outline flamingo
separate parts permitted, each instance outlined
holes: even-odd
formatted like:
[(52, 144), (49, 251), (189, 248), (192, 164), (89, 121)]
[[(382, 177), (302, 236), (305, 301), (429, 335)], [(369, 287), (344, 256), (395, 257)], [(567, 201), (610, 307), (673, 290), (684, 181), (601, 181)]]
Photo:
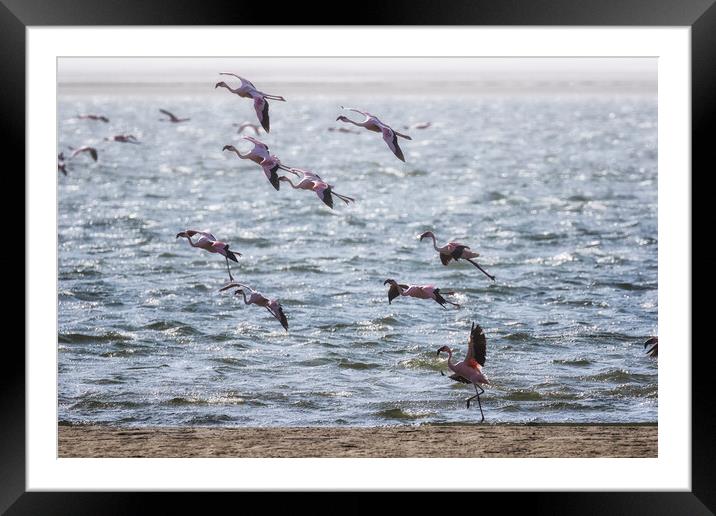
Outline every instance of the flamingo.
[(300, 181), (295, 185), (287, 176), (282, 176), (278, 178), (281, 181), (286, 181), (295, 189), (301, 189), (314, 191), (321, 201), (333, 210), (333, 194), (347, 204), (356, 200), (350, 197), (339, 194), (333, 190), (333, 186), (327, 183), (315, 173), (297, 168), (289, 168), (288, 171), (299, 177)]
[(242, 82), (238, 88), (233, 89), (222, 81), (216, 84), (214, 88), (222, 87), (239, 96), (245, 98), (251, 98), (254, 102), (254, 107), (259, 121), (266, 132), (268, 133), (270, 128), (269, 117), (269, 105), (266, 99), (282, 101), (286, 101), (283, 96), (270, 95), (260, 91), (249, 81), (235, 74), (231, 73), (221, 72), (220, 75), (229, 75), (237, 78)]
[(466, 359), (453, 365), (452, 361), (452, 350), (447, 346), (443, 346), (437, 350), (437, 357), (442, 352), (448, 353), (448, 368), (455, 373), (449, 376), (451, 379), (467, 384), (472, 383), (475, 388), (476, 395), (472, 396), (466, 400), (466, 405), (469, 410), (471, 400), (477, 397), (482, 418), (481, 422), (484, 422), (484, 414), (481, 406), (480, 395), (485, 392), (479, 384), (485, 384), (490, 385), (488, 378), (482, 371), (486, 357), (486, 338), (483, 329), (478, 325), (473, 322), (470, 336), (468, 342), (468, 349)]
[(648, 339), (644, 344), (644, 348), (647, 348), (649, 346), (653, 346), (647, 350), (646, 349), (646, 354), (652, 357), (658, 357), (658, 337), (655, 336)]
[(407, 130), (414, 129), (420, 129), (420, 130), (429, 128), (432, 124), (431, 122), (419, 122), (412, 125), (406, 125), (402, 127)]
[(450, 242), (441, 247), (437, 246), (435, 235), (431, 231), (427, 231), (418, 236), (421, 241), (427, 237), (432, 238), (433, 242), (434, 248), (439, 254), (442, 263), (446, 266), (449, 264), (450, 260), (458, 261), (459, 259), (463, 259), (471, 263), (492, 280), (495, 281), (495, 277), (487, 272), (476, 262), (472, 259), (479, 256), (479, 253), (472, 252), (468, 246), (457, 242)]
[(101, 115), (87, 114), (81, 114), (76, 117), (76, 118), (80, 120), (87, 119), (89, 120), (100, 121), (107, 123), (109, 122), (109, 119), (105, 116)]
[[(229, 274), (230, 282), (234, 280), (230, 271), (228, 259), (238, 263), (236, 255), (241, 256), (240, 252), (233, 252), (229, 250), (229, 244), (218, 240), (216, 237), (207, 230), (201, 231), (188, 229), (177, 234), (176, 238), (182, 237), (186, 238), (191, 246), (200, 248), (212, 253), (217, 253), (223, 255), (226, 260), (227, 270)], [(200, 235), (197, 241), (193, 242), (190, 238), (197, 234)]]
[(242, 138), (250, 141), (254, 144), (253, 148), (245, 154), (242, 154), (237, 148), (232, 145), (225, 145), (222, 150), (227, 150), (235, 152), (240, 159), (249, 159), (261, 166), (267, 178), (274, 188), (278, 191), (280, 186), (277, 169), (288, 170), (288, 168), (282, 164), (277, 156), (270, 154), (268, 146), (259, 140), (248, 136)]
[(107, 141), (114, 141), (118, 142), (127, 143), (140, 144), (140, 143), (135, 136), (131, 134), (127, 135), (121, 134), (123, 135), (115, 135), (111, 137), (105, 137), (104, 140)]
[[(286, 331), (288, 331), (288, 322), (281, 305), (278, 300), (268, 298), (259, 292), (244, 284), (233, 281), (220, 289), (220, 292), (233, 288), (237, 288), (233, 295), (242, 295), (244, 299), (244, 303), (247, 305), (253, 304), (264, 307), (279, 321)], [(245, 289), (250, 290), (250, 295), (247, 300)]]
[(62, 152), (58, 154), (58, 171), (62, 172), (66, 177), (67, 174), (67, 170), (65, 161), (65, 157), (63, 152)]
[(376, 132), (381, 132), (384, 140), (390, 149), (398, 159), (405, 162), (404, 156), (398, 144), (397, 139), (398, 136), (409, 140), (413, 139), (409, 136), (398, 132), (382, 122), (375, 116), (367, 112), (354, 108), (346, 108), (341, 105), (341, 108), (359, 113), (365, 116), (365, 120), (358, 122), (354, 121), (343, 115), (339, 116), (336, 120), (352, 124)]
[(266, 144), (255, 138), (248, 136), (241, 138), (247, 140), (254, 144), (253, 148), (245, 154), (241, 154), (239, 150), (232, 145), (228, 144), (223, 147), (222, 151), (229, 150), (235, 152), (240, 159), (249, 159), (260, 165), (264, 159), (270, 158), (269, 148)]
[(88, 146), (84, 146), (76, 149), (69, 148), (74, 151), (72, 153), (68, 159), (72, 159), (80, 154), (85, 152), (89, 153), (93, 160), (96, 162), (98, 158), (98, 153), (96, 148)]
[[(421, 286), (398, 284), (394, 279), (385, 279), (384, 285), (389, 284), (391, 285), (388, 292), (389, 305), (393, 299), (399, 296), (407, 296), (422, 299), (432, 299), (445, 308), (446, 302), (460, 308), (459, 304), (448, 301), (441, 294), (440, 289), (436, 288), (432, 285), (425, 285)], [(454, 294), (454, 292), (445, 292), (445, 295), (449, 295)]]
[(174, 123), (178, 123), (191, 120), (189, 119), (191, 118), (179, 118), (175, 116), (175, 115), (168, 111), (163, 109), (159, 109), (159, 111), (169, 117), (168, 119), (159, 119), (159, 121), (168, 121)]
[(238, 127), (238, 129), (237, 133), (241, 134), (245, 129), (252, 129), (258, 137), (260, 133), (261, 126), (252, 123), (246, 122), (245, 122), (241, 124), (234, 123), (233, 125)]
[(360, 134), (359, 132), (345, 127), (337, 127), (339, 128), (334, 127), (330, 127), (329, 126), (328, 131), (333, 132), (349, 133), (356, 134)]

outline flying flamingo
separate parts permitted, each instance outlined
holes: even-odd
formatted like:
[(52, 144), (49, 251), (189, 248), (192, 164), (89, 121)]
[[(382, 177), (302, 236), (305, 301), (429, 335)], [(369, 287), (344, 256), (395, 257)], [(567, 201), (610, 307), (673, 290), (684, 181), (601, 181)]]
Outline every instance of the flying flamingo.
[(87, 114), (81, 114), (76, 117), (76, 118), (80, 120), (87, 119), (89, 120), (100, 121), (107, 123), (109, 122), (109, 119), (105, 116), (101, 115)]
[(266, 132), (268, 133), (270, 128), (269, 117), (269, 105), (266, 99), (282, 101), (285, 101), (285, 98), (281, 96), (271, 95), (261, 92), (249, 81), (233, 73), (229, 73), (221, 72), (220, 75), (229, 75), (237, 78), (241, 81), (241, 85), (234, 90), (222, 81), (216, 84), (215, 88), (220, 87), (224, 87), (232, 93), (244, 98), (251, 98), (254, 102), (254, 107), (259, 121)]
[(140, 143), (135, 136), (130, 134), (128, 135), (121, 134), (123, 135), (115, 135), (111, 137), (105, 137), (104, 140), (109, 141), (113, 141), (125, 143), (140, 144)]
[(252, 123), (246, 122), (245, 122), (241, 124), (234, 123), (233, 125), (238, 127), (237, 133), (241, 134), (244, 130), (248, 129), (252, 129), (258, 137), (260, 133), (261, 126)]
[(189, 118), (179, 118), (175, 116), (175, 115), (168, 111), (163, 109), (159, 109), (159, 111), (169, 117), (168, 119), (159, 119), (159, 121), (168, 121), (173, 123), (177, 123), (181, 122), (188, 121), (191, 119)]
[(378, 118), (371, 114), (354, 108), (346, 108), (341, 105), (341, 108), (359, 113), (367, 117), (362, 121), (358, 122), (354, 121), (343, 115), (339, 116), (336, 120), (352, 124), (376, 132), (382, 133), (384, 140), (390, 149), (401, 161), (405, 162), (404, 156), (398, 144), (397, 139), (398, 136), (409, 140), (413, 139), (409, 136), (398, 132), (382, 122)]
[[(200, 248), (212, 253), (217, 253), (223, 255), (226, 260), (227, 270), (231, 281), (235, 280), (231, 274), (228, 261), (230, 259), (233, 261), (238, 263), (236, 255), (241, 256), (241, 253), (237, 252), (235, 253), (229, 250), (229, 244), (218, 240), (216, 237), (207, 230), (203, 231), (192, 230), (191, 229), (177, 233), (176, 238), (182, 237), (186, 238), (191, 246)], [(200, 235), (197, 241), (193, 242), (190, 238), (197, 234)]]
[(67, 170), (65, 161), (65, 157), (63, 152), (62, 152), (58, 154), (58, 171), (62, 172), (66, 177), (67, 174)]
[[(288, 321), (278, 300), (268, 298), (259, 292), (244, 284), (233, 281), (219, 290), (222, 291), (232, 288), (237, 288), (233, 295), (242, 295), (244, 299), (244, 303), (247, 305), (253, 304), (264, 307), (279, 321), (286, 331), (288, 331)], [(245, 289), (250, 290), (250, 295), (247, 300)]]
[(279, 169), (288, 170), (288, 167), (282, 165), (278, 157), (269, 153), (268, 146), (259, 140), (251, 137), (242, 137), (254, 143), (253, 149), (243, 155), (237, 148), (232, 145), (225, 145), (222, 150), (227, 150), (235, 152), (240, 159), (248, 159), (260, 165), (269, 181), (276, 190), (279, 190), (280, 185), (277, 170)]
[(454, 364), (452, 362), (452, 350), (447, 346), (443, 346), (437, 350), (437, 357), (442, 352), (448, 352), (448, 368), (455, 373), (449, 376), (453, 380), (468, 384), (472, 383), (475, 388), (476, 394), (465, 401), (469, 410), (471, 400), (477, 397), (482, 418), (481, 422), (484, 422), (484, 414), (481, 407), (480, 394), (484, 394), (484, 389), (478, 384), (485, 384), (490, 385), (488, 378), (482, 371), (486, 357), (486, 338), (483, 329), (478, 325), (473, 322), (470, 337), (468, 341), (468, 351), (465, 360)]
[(270, 158), (269, 148), (266, 144), (255, 138), (248, 136), (241, 138), (251, 142), (254, 144), (253, 148), (245, 154), (241, 154), (241, 152), (232, 145), (226, 144), (221, 151), (229, 150), (235, 152), (240, 159), (249, 159), (259, 164), (265, 159)]
[[(448, 301), (441, 295), (440, 289), (436, 288), (432, 285), (425, 285), (421, 286), (398, 284), (394, 279), (386, 279), (384, 285), (389, 284), (391, 285), (388, 292), (389, 305), (393, 299), (399, 296), (407, 296), (422, 299), (432, 299), (445, 308), (446, 302), (460, 308), (459, 304)], [(454, 292), (445, 292), (445, 295), (449, 295), (454, 294)]]
[(479, 256), (479, 253), (472, 252), (468, 246), (457, 242), (450, 242), (441, 247), (437, 246), (435, 235), (430, 230), (419, 235), (421, 241), (427, 237), (432, 238), (435, 250), (438, 251), (441, 261), (446, 267), (451, 260), (459, 261), (459, 259), (463, 259), (471, 263), (492, 280), (495, 281), (495, 276), (488, 273), (476, 262), (472, 259)]
[(85, 152), (89, 153), (93, 160), (96, 162), (98, 158), (98, 153), (96, 148), (88, 146), (84, 146), (76, 149), (69, 148), (74, 151), (72, 153), (69, 157), (69, 159), (73, 159), (80, 154)]
[(284, 176), (278, 177), (279, 180), (288, 182), (293, 189), (301, 189), (314, 191), (321, 201), (333, 210), (333, 194), (347, 204), (348, 204), (356, 199), (339, 194), (333, 190), (333, 185), (329, 185), (316, 174), (305, 170), (294, 168), (290, 168), (287, 170), (301, 179), (296, 185), (288, 177)]
[(431, 122), (419, 122), (412, 125), (407, 125), (403, 126), (405, 130), (416, 129), (425, 129), (429, 128), (432, 124)]
[(653, 346), (647, 350), (646, 349), (646, 354), (652, 357), (658, 357), (658, 337), (655, 336), (648, 339), (644, 344), (644, 348), (647, 348), (649, 346)]

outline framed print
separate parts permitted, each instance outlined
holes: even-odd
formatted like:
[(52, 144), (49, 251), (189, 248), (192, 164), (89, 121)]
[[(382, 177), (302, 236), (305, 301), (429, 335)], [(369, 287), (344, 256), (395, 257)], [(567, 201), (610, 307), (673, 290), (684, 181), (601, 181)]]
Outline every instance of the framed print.
[[(260, 26), (211, 4), (166, 12), (155, 2), (117, 12), (82, 2), (39, 4), (3, 3), (3, 46), (8, 77), (6, 142), (17, 149), (24, 133), (27, 159), (27, 300), (25, 371), (9, 377), (2, 409), (16, 425), (4, 428), (2, 506), (9, 514), (62, 513), (61, 500), (77, 491), (531, 491), (532, 500), (549, 500), (549, 513), (573, 511), (577, 504), (624, 513), (636, 500), (647, 512), (707, 514), (712, 507), (709, 436), (699, 350), (691, 345), (691, 157), (705, 156), (704, 130), (712, 121), (714, 7), (708, 2), (646, 6), (636, 1), (613, 9), (596, 3), (584, 11), (564, 2), (526, 3), (520, 14), (501, 6), (456, 2), (452, 11), (424, 5), (403, 14), (386, 5), (371, 26)], [(120, 512), (130, 507), (121, 494), (83, 494), (79, 511), (90, 513), (109, 500)]]

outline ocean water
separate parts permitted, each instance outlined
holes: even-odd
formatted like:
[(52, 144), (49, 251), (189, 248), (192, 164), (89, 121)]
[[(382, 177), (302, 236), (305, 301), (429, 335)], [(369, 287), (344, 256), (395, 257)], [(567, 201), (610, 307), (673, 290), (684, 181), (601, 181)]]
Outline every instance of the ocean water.
[[(142, 425), (298, 426), (329, 425), (354, 426), (480, 422), (478, 406), (466, 410), (464, 400), (475, 391), (440, 374), (447, 370), (445, 356), (436, 357), (436, 350), (447, 343), (462, 360), (473, 320), (483, 326), (489, 343), (485, 371), (492, 382), (481, 396), (486, 422), (655, 422), (657, 418), (657, 360), (646, 356), (641, 343), (657, 331), (657, 104), (655, 94), (435, 96), (293, 95), (285, 103), (271, 102), (271, 134), (258, 136), (288, 165), (313, 170), (357, 202), (329, 209), (311, 192), (271, 187), (258, 166), (221, 149), (227, 143), (249, 150), (232, 124), (256, 120), (251, 103), (219, 89), (196, 95), (60, 94), (58, 108), (60, 150), (87, 144), (98, 146), (97, 164), (84, 155), (69, 162), (69, 176), (58, 175), (58, 417), (61, 422)], [(232, 269), (235, 278), (281, 301), (291, 326), (288, 333), (264, 310), (218, 290), (228, 281), (224, 258), (192, 248), (175, 234), (187, 228), (208, 229), (242, 255)], [(360, 105), (397, 129), (416, 122), (432, 121), (430, 129), (409, 131), (413, 141), (400, 140), (407, 164), (396, 159), (376, 132), (330, 133), (342, 105)], [(455, 238), (481, 254), (477, 261), (498, 279), (494, 283), (466, 261), (443, 266), (431, 244), (416, 237), (425, 230), (435, 231), (439, 245)], [(435, 284), (463, 306), (446, 310), (433, 301), (401, 297), (388, 304), (386, 278), (409, 284)], [(159, 107), (192, 119), (183, 125), (160, 122)], [(136, 134), (142, 145), (102, 141), (105, 135)], [(82, 112), (106, 114), (111, 123), (71, 120)]]

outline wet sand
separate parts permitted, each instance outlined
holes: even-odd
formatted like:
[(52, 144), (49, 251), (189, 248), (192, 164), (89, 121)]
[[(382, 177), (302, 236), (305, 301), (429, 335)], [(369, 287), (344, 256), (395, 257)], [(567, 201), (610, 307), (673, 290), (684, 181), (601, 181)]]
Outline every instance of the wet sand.
[(126, 428), (107, 426), (59, 426), (58, 457), (139, 457), (143, 458), (216, 457), (290, 458), (311, 457), (445, 457), (510, 457), (658, 457), (657, 424), (616, 425), (486, 425), (434, 425), (358, 428), (333, 427), (245, 428), (190, 427), (186, 428)]

